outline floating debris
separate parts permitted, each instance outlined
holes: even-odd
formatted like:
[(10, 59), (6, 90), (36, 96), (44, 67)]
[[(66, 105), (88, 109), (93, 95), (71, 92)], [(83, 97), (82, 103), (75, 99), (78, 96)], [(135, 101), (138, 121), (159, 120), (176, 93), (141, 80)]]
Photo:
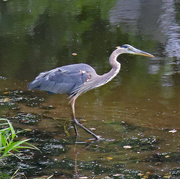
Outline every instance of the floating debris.
[(168, 178), (169, 179), (173, 176), (171, 175), (167, 174), (162, 177), (164, 178)]
[(178, 131), (175, 129), (168, 131), (171, 133), (176, 133)]
[(107, 160), (112, 160), (114, 158), (110, 157), (106, 157)]
[(126, 149), (131, 149), (132, 147), (128, 145), (122, 147)]
[(6, 80), (8, 78), (1, 76), (0, 75), (0, 79)]
[(77, 53), (72, 53), (73, 56), (77, 56)]
[(137, 176), (143, 176), (145, 174), (141, 173), (138, 173)]
[(122, 176), (122, 174), (114, 174), (113, 176), (115, 177)]
[(40, 106), (40, 105), (44, 100), (44, 98), (41, 98), (36, 96), (32, 93), (31, 93), (27, 91), (18, 90), (14, 91), (5, 91), (0, 94), (0, 98), (7, 100), (4, 102), (9, 102), (22, 103), (26, 104), (28, 106), (35, 107)]
[(8, 92), (10, 91), (6, 91), (2, 93), (5, 94), (5, 95), (10, 93)]
[(90, 130), (96, 130), (96, 128), (90, 128)]
[(11, 119), (16, 121), (17, 123), (17, 121), (21, 123), (32, 125), (36, 125), (39, 120), (41, 120), (42, 117), (39, 115), (28, 113), (23, 113), (21, 112), (19, 113), (15, 116), (11, 118)]
[(10, 102), (10, 98), (3, 98), (5, 99), (0, 99), (0, 103), (3, 103)]

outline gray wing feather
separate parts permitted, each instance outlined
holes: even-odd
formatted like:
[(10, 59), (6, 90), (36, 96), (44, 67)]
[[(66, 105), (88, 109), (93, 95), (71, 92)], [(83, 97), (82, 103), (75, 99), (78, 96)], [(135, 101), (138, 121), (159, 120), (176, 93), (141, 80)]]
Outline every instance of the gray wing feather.
[(65, 93), (70, 94), (77, 88), (86, 82), (89, 78), (95, 74), (96, 74), (95, 70), (90, 66), (86, 64), (75, 64), (73, 65), (69, 65), (57, 68), (54, 69), (49, 71), (40, 73), (35, 79), (35, 80), (30, 83), (28, 87), (30, 89), (37, 89), (54, 93)]

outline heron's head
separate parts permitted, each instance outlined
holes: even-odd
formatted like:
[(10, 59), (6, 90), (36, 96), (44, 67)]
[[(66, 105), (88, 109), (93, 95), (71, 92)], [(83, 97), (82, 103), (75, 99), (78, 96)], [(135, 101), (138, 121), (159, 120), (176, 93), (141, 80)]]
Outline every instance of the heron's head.
[(133, 47), (133, 46), (127, 44), (123, 44), (125, 45), (119, 46), (116, 48), (120, 50), (120, 53), (124, 53), (128, 54), (139, 55), (151, 57), (155, 57), (149, 53), (142, 51)]

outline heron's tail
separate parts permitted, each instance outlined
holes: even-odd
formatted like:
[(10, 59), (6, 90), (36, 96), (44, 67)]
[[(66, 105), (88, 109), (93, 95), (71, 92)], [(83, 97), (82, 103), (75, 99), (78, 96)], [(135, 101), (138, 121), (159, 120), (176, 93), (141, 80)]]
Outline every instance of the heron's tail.
[(44, 81), (44, 77), (45, 77), (50, 73), (48, 72), (42, 72), (34, 79), (36, 80), (34, 80), (30, 83), (28, 84), (28, 88), (29, 90), (36, 89), (40, 89), (40, 88), (42, 81), (43, 79)]
[(32, 81), (32, 82), (28, 84), (28, 89), (30, 90), (35, 89), (39, 89), (40, 87), (40, 82), (37, 80), (36, 80)]

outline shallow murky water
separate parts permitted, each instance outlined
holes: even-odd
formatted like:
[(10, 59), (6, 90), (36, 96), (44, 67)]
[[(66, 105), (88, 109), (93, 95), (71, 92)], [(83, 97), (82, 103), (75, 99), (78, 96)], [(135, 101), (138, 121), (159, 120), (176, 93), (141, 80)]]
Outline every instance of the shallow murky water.
[[(32, 138), (31, 142), (39, 148), (42, 152), (25, 150), (21, 156), (22, 160), (9, 158), (3, 162), (9, 165), (1, 165), (1, 179), (5, 174), (12, 175), (18, 167), (28, 178), (53, 175), (53, 178), (76, 178), (80, 177), (99, 178), (178, 178), (180, 170), (179, 136), (180, 120), (180, 79), (179, 70), (180, 58), (178, 50), (180, 46), (179, 41), (179, 26), (180, 22), (179, 9), (180, 5), (178, 1), (169, 2), (158, 0), (141, 1), (137, 0), (132, 2), (123, 0), (113, 1), (53, 1), (31, 1), (17, 0), (13, 1), (0, 1), (0, 8), (0, 91), (0, 116), (9, 119), (17, 129), (25, 129), (22, 138)], [(102, 137), (101, 141), (92, 141), (90, 135), (79, 129), (80, 137), (75, 138), (71, 118), (71, 111), (66, 95), (51, 95), (44, 92), (27, 90), (27, 84), (35, 78), (39, 73), (59, 66), (76, 63), (87, 63), (94, 67), (99, 75), (111, 70), (107, 59), (115, 47), (127, 43), (155, 55), (152, 59), (145, 57), (123, 55), (118, 58), (122, 66), (120, 74), (108, 84), (100, 88), (90, 91), (78, 98), (76, 106), (76, 115), (83, 125)], [(77, 52), (77, 57), (71, 54)]]

